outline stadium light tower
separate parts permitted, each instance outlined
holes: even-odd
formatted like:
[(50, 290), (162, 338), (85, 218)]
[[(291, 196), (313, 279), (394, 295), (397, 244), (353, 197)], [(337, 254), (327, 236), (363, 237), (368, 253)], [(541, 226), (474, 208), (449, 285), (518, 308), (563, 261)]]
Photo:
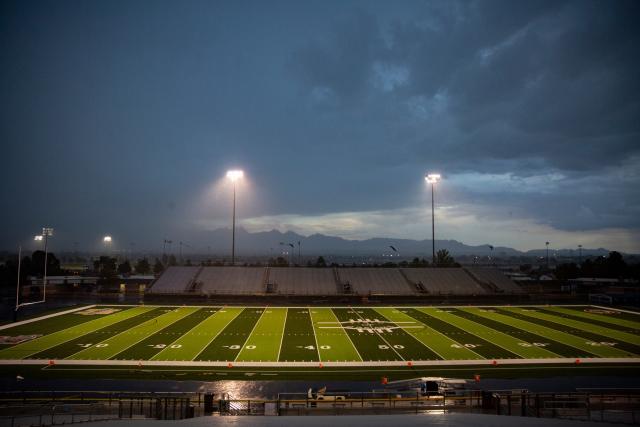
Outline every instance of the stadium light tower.
[(435, 184), (441, 180), (441, 174), (427, 174), (425, 177), (425, 181), (429, 184), (431, 184), (432, 206), (432, 262), (434, 267), (436, 262), (435, 249), (435, 220), (434, 197), (434, 190)]
[(236, 205), (236, 182), (244, 177), (244, 174), (242, 170), (229, 170), (225, 176), (233, 183), (233, 200), (232, 223), (232, 259), (231, 261), (232, 265), (235, 265), (235, 227)]
[(46, 291), (47, 269), (48, 247), (48, 238), (53, 235), (54, 228), (48, 227), (42, 227), (42, 233), (41, 238), (35, 240), (42, 240), (42, 236), (44, 239), (44, 249), (45, 253), (44, 264), (43, 292), (43, 301), (46, 300)]

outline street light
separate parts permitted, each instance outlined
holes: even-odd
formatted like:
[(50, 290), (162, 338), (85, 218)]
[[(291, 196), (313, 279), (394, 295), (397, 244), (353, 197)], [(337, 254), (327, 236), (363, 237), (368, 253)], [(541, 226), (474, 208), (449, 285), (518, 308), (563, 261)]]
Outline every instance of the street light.
[(242, 170), (229, 170), (225, 176), (233, 183), (233, 200), (232, 223), (232, 257), (231, 264), (235, 266), (235, 227), (236, 205), (236, 183), (238, 180), (243, 178), (244, 174)]
[(432, 206), (432, 261), (434, 268), (436, 263), (435, 248), (435, 221), (434, 198), (434, 190), (435, 184), (441, 180), (441, 174), (427, 174), (425, 177), (425, 181), (429, 184), (431, 184)]

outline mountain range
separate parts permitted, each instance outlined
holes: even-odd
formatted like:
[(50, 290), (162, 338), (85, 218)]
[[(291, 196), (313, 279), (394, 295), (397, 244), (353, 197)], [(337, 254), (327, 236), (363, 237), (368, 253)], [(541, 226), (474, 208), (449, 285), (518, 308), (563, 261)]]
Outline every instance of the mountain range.
[[(240, 227), (236, 229), (236, 254), (250, 256), (277, 255), (292, 249), (290, 245), (294, 246), (294, 254), (298, 254), (298, 242), (300, 242), (300, 252), (306, 256), (325, 255), (352, 256), (366, 256), (399, 255), (403, 257), (431, 257), (432, 239), (421, 240), (379, 237), (362, 240), (350, 240), (340, 237), (317, 234), (304, 236), (291, 231), (283, 232), (276, 230), (252, 233)], [(520, 251), (510, 247), (496, 246), (491, 249), (490, 244), (476, 245), (468, 245), (455, 240), (436, 240), (436, 249), (446, 249), (454, 256), (467, 255), (508, 257), (509, 256), (546, 256), (546, 249), (535, 249), (527, 251)], [(196, 252), (208, 252), (212, 254), (225, 254), (230, 252), (231, 231), (228, 227), (191, 235), (188, 243), (190, 249), (184, 248), (185, 253)], [(550, 249), (550, 254), (557, 256), (579, 256), (578, 249)], [(599, 256), (608, 254), (609, 250), (603, 248), (593, 249), (582, 248), (582, 256)], [(175, 253), (178, 242), (173, 241), (173, 252)]]

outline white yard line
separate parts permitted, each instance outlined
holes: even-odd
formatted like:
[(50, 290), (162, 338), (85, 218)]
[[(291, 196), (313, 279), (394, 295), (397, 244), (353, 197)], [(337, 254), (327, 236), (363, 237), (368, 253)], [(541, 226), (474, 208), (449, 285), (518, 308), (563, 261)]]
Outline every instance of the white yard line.
[[(339, 326), (343, 331), (349, 340), (353, 348), (354, 348), (360, 359), (362, 361), (364, 360), (359, 352), (359, 351), (353, 342), (350, 336), (347, 331), (344, 328), (334, 312), (333, 311), (331, 307), (327, 307), (331, 314), (335, 319), (337, 321), (334, 323), (337, 323), (341, 326)], [(321, 323), (323, 322), (318, 322)]]
[[(201, 351), (196, 354), (191, 360), (192, 361), (196, 359), (201, 353), (205, 351), (212, 342), (227, 328), (231, 322), (237, 318), (244, 310), (249, 309), (247, 308), (240, 310), (236, 315), (229, 319), (229, 320), (219, 331), (209, 342), (207, 345), (203, 347)], [(227, 363), (229, 362), (224, 362)]]
[[(501, 345), (494, 341), (490, 340), (490, 337), (485, 338), (480, 335), (448, 321), (437, 316), (433, 315), (432, 316), (444, 322), (448, 323), (457, 328), (466, 332), (467, 333), (475, 336), (483, 341), (488, 342), (507, 351), (508, 352), (513, 354), (520, 355), (515, 350), (507, 348)], [(496, 332), (497, 334), (504, 335), (510, 338), (519, 339), (505, 333), (476, 322), (478, 325)], [(554, 354), (559, 357), (556, 353), (546, 350), (548, 352)], [(432, 315), (428, 313), (421, 310), (419, 310), (427, 314)], [(527, 342), (526, 340), (520, 340), (523, 342)], [(447, 313), (449, 314), (456, 315), (453, 313)], [(459, 316), (461, 319), (465, 319)]]
[(280, 346), (278, 350), (277, 360), (279, 361), (281, 352), (284, 335), (286, 327), (286, 323), (288, 315), (288, 308), (285, 307), (285, 320), (282, 328), (282, 332), (281, 337)]
[[(54, 360), (54, 365), (85, 366), (138, 366), (141, 362), (144, 366), (177, 367), (228, 367), (228, 362), (214, 361), (144, 361), (136, 363), (125, 360), (64, 360)], [(567, 358), (549, 359), (496, 359), (498, 365), (546, 365), (553, 364), (564, 365), (576, 365), (577, 360), (582, 364), (640, 364), (640, 358)], [(418, 361), (412, 362), (413, 366), (493, 366), (493, 361), (470, 359), (472, 360), (452, 360)], [(278, 368), (287, 367), (318, 367), (318, 362), (236, 362), (233, 367), (245, 367), (249, 368), (270, 367)], [(367, 367), (406, 366), (406, 361), (370, 361), (366, 362), (323, 362), (324, 367)], [(17, 360), (0, 360), (0, 365), (28, 365), (47, 366), (48, 362), (41, 360), (25, 359)], [(565, 370), (567, 366), (561, 367)]]
[(241, 347), (239, 351), (234, 359), (234, 364), (240, 354), (244, 349), (249, 339), (255, 330), (258, 324), (264, 315), (268, 307), (265, 307), (262, 311), (262, 313), (249, 334), (248, 334), (247, 338)]
[[(187, 331), (181, 334), (174, 340), (170, 343), (163, 349), (150, 358), (152, 359), (159, 355), (164, 351), (170, 348), (172, 344), (179, 340), (183, 337), (187, 335), (202, 323), (208, 319), (216, 313), (217, 313), (217, 311), (223, 309), (221, 308), (220, 308), (213, 313), (211, 313), (201, 321), (199, 322), (190, 329)], [(213, 308), (217, 308), (215, 307), (210, 307)], [(201, 308), (203, 307), (198, 307)]]
[[(389, 348), (393, 350), (401, 359), (401, 360), (406, 361), (402, 355), (379, 333), (374, 329), (374, 330), (377, 336), (385, 342)], [(353, 311), (361, 320), (365, 320), (360, 314), (359, 312), (352, 308), (351, 307), (351, 311)], [(370, 307), (365, 307), (368, 308)]]
[(312, 332), (313, 332), (316, 350), (318, 356), (318, 360), (321, 364), (323, 362), (320, 353), (315, 328), (313, 324), (313, 319), (311, 311), (312, 311), (312, 307), (307, 307), (309, 318), (312, 328)]
[(75, 312), (96, 307), (95, 303), (94, 305), (90, 305), (63, 311), (50, 314), (34, 318), (16, 322), (0, 326), (0, 330), (11, 328), (22, 325), (31, 323), (37, 321), (43, 320), (66, 314), (74, 313)]

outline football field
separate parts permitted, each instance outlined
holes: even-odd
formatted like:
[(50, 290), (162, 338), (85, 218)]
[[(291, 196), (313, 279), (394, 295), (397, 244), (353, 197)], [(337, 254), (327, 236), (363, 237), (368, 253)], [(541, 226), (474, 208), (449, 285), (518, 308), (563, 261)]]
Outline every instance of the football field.
[(0, 327), (0, 364), (54, 364), (99, 365), (143, 364), (158, 366), (353, 366), (445, 365), (522, 363), (629, 362), (640, 363), (640, 317), (637, 313), (593, 306), (373, 307), (314, 307), (88, 306)]

